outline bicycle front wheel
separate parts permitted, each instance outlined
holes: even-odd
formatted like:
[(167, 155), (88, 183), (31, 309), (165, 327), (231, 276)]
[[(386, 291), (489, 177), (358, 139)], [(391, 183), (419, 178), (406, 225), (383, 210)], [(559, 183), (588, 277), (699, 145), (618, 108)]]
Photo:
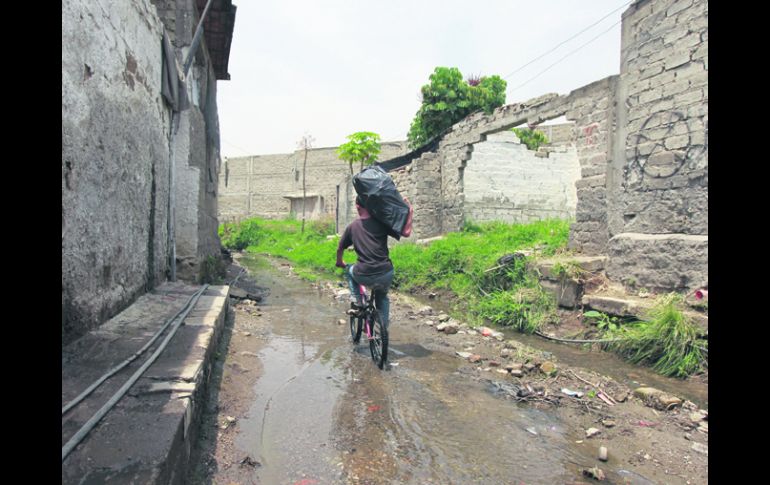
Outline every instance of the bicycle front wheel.
[(357, 316), (351, 315), (349, 325), (350, 323), (350, 330), (353, 344), (357, 344), (359, 343), (363, 325), (363, 318)]
[(372, 337), (369, 342), (370, 346), (370, 350), (372, 358), (377, 366), (382, 369), (387, 360), (388, 346), (388, 330), (383, 324), (378, 311), (374, 310), (371, 315), (371, 325)]

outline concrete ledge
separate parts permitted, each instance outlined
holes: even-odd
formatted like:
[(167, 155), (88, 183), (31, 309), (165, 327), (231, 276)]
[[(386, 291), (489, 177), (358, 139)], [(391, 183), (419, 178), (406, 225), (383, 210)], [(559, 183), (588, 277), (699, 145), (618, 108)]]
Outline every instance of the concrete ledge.
[[(610, 315), (643, 318), (646, 313), (655, 305), (653, 300), (629, 297), (624, 298), (602, 295), (584, 295), (582, 298), (583, 305)], [(684, 314), (688, 317), (707, 334), (708, 332), (708, 316), (698, 312), (684, 310)]]
[[(129, 483), (182, 484), (184, 480), (192, 446), (196, 436), (214, 353), (225, 321), (229, 302), (229, 286), (214, 286), (206, 290), (160, 356), (62, 464), (62, 484), (99, 483)], [(153, 294), (144, 295), (130, 307), (95, 331), (62, 349), (62, 404), (68, 402), (109, 369), (126, 359), (144, 345), (161, 326), (180, 309), (199, 287), (167, 283), (158, 288)], [(82, 426), (147, 359), (163, 339), (164, 335), (138, 359), (107, 381), (82, 403), (62, 418), (62, 437), (63, 444)]]

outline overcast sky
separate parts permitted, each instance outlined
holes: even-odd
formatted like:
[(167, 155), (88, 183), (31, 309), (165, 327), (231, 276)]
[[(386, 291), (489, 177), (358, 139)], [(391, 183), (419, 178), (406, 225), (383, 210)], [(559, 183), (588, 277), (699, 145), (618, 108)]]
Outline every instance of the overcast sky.
[[(222, 156), (229, 157), (292, 152), (305, 132), (315, 137), (314, 147), (332, 147), (346, 142), (346, 136), (358, 131), (374, 131), (385, 141), (405, 140), (410, 124), (420, 105), (419, 92), (436, 66), (457, 67), (465, 77), (498, 74), (508, 82), (506, 105), (552, 92), (562, 94), (619, 72), (620, 56), (620, 19), (631, 0), (546, 0), (542, 1), (488, 0), (378, 0), (234, 0), (237, 10), (229, 62), (231, 80), (217, 82)], [(556, 49), (531, 64), (527, 64), (556, 47)], [(587, 31), (560, 45), (588, 27)], [(588, 45), (568, 55), (593, 39)]]

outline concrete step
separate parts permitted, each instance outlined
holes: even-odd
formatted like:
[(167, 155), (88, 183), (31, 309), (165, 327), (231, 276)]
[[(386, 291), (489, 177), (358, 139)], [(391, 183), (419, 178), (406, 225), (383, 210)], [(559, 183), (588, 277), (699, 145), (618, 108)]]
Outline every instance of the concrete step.
[[(192, 445), (196, 436), (204, 396), (214, 352), (225, 321), (229, 300), (229, 286), (211, 286), (201, 296), (163, 352), (108, 413), (62, 463), (62, 484), (97, 483), (183, 483)], [(200, 287), (176, 283), (165, 283), (150, 294), (145, 294), (125, 310), (98, 328), (62, 349), (62, 405), (66, 404), (107, 371), (132, 355), (143, 346), (168, 319), (174, 316)], [(165, 337), (165, 332), (150, 348), (131, 364), (109, 379), (85, 400), (62, 417), (62, 446), (87, 422), (146, 360)]]
[(539, 259), (532, 262), (530, 268), (537, 270), (541, 276), (541, 286), (554, 295), (560, 307), (574, 309), (580, 305), (584, 287), (581, 277), (580, 272), (595, 273), (603, 270), (607, 260), (605, 256), (562, 256), (558, 257)]
[[(584, 306), (610, 315), (636, 317), (641, 319), (655, 304), (655, 300), (650, 298), (643, 298), (631, 296), (612, 296), (604, 294), (593, 294), (589, 295), (583, 295), (582, 302)], [(687, 316), (707, 334), (708, 332), (708, 315), (703, 313), (689, 310), (683, 312)]]

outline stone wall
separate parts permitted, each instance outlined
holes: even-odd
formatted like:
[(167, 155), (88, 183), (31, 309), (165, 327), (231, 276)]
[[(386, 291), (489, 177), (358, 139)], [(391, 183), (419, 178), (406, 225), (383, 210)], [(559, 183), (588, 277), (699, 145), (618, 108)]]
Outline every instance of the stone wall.
[(107, 12), (97, 4), (84, 0), (62, 2), (62, 109), (62, 336), (63, 342), (108, 319), (165, 278), (168, 262), (169, 145), (168, 138), (170, 116), (161, 99), (161, 48), (162, 24), (149, 0), (136, 0), (114, 3)]
[[(219, 182), (219, 216), (222, 221), (233, 221), (255, 216), (270, 218), (281, 218), (289, 216), (291, 209), (291, 197), (302, 198), (302, 173), (304, 158), (304, 150), (298, 150), (293, 153), (231, 158), (226, 158)], [(307, 214), (306, 217), (334, 217), (337, 211), (337, 187), (345, 177), (350, 175), (349, 165), (338, 158), (335, 147), (308, 150), (307, 159), (306, 194), (323, 198), (323, 210), (312, 214)], [(381, 144), (382, 148), (379, 159), (386, 160), (407, 152), (405, 142), (387, 142)]]
[[(201, 263), (208, 255), (218, 255), (216, 184), (218, 178), (219, 136), (216, 101), (216, 81), (204, 42), (187, 77), (187, 93), (192, 106), (181, 113), (177, 135), (171, 135), (171, 111), (161, 96), (162, 38), (165, 26), (181, 63), (187, 53), (198, 18), (194, 0), (135, 0), (113, 3), (107, 8), (89, 1), (75, 0), (62, 3), (62, 342), (67, 342), (106, 321), (171, 275), (170, 202), (175, 198), (175, 232), (178, 278), (197, 281)], [(174, 154), (174, 188), (172, 197), (172, 149)]]
[(636, 2), (623, 15), (620, 91), (625, 102), (618, 104), (619, 131), (611, 171), (609, 209), (610, 232), (608, 276), (630, 286), (665, 291), (671, 290), (686, 291), (708, 284), (708, 3), (700, 0), (658, 0)]

